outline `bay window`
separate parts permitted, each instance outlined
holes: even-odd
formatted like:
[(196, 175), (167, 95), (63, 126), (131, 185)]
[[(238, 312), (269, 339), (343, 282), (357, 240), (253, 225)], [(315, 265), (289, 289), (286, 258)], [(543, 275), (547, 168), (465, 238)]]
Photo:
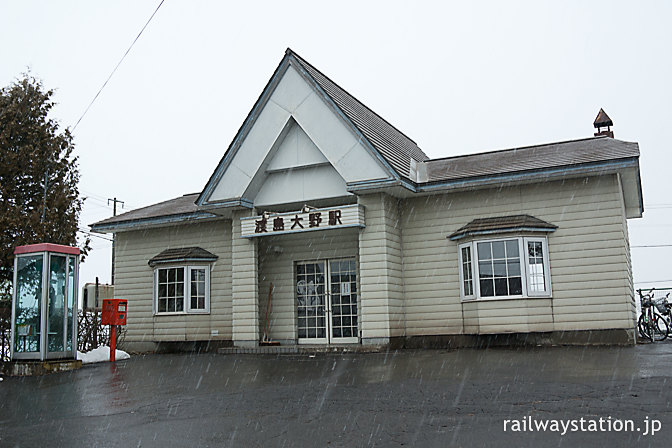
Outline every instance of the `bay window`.
[(183, 314), (188, 313), (201, 314), (210, 312), (210, 271), (219, 256), (199, 247), (183, 247), (179, 248), (166, 249), (148, 261), (149, 266), (154, 268), (154, 314)]
[(180, 266), (178, 267), (163, 267), (155, 269), (155, 308), (156, 314), (169, 313), (209, 313), (209, 286), (210, 270), (208, 266)]
[(477, 240), (459, 245), (459, 257), (461, 293), (463, 299), (491, 299), (537, 297), (550, 296), (550, 281), (547, 242), (545, 237), (505, 237), (496, 239)]

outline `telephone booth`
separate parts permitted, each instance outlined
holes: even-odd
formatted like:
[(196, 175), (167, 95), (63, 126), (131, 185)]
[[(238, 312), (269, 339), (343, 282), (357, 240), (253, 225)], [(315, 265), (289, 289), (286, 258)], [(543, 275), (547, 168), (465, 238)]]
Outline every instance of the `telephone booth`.
[(15, 254), (13, 289), (11, 356), (15, 360), (76, 359), (77, 351), (77, 287), (80, 250), (74, 247), (46, 243), (15, 247)]

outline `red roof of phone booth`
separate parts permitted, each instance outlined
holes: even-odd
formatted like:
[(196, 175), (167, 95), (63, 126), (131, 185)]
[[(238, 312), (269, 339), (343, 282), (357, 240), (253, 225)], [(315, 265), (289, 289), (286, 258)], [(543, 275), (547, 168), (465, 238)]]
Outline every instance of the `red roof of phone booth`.
[(51, 252), (75, 255), (80, 255), (81, 252), (79, 248), (75, 247), (68, 246), (50, 243), (42, 243), (38, 244), (34, 244), (21, 246), (17, 246), (14, 251), (14, 255), (30, 253), (45, 252)]

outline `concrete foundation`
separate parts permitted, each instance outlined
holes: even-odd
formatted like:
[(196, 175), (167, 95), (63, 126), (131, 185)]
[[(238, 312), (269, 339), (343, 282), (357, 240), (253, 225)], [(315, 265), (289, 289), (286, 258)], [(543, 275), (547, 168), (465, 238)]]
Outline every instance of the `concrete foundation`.
[(609, 329), (607, 330), (559, 331), (551, 332), (517, 333), (483, 335), (449, 335), (405, 337), (393, 338), (390, 342), (390, 348), (408, 348), (412, 349), (427, 348), (472, 348), (538, 346), (578, 345), (583, 346), (630, 346), (635, 345), (635, 336), (634, 329)]
[(0, 364), (0, 370), (4, 375), (11, 376), (35, 376), (44, 375), (52, 373), (64, 372), (81, 368), (82, 364), (81, 360), (54, 360), (52, 361), (13, 361)]
[(255, 341), (237, 341), (249, 343), (244, 345), (235, 344), (231, 341), (210, 341), (170, 342), (135, 344), (125, 344), (124, 349), (136, 352), (170, 353), (185, 352), (248, 353), (287, 353), (346, 352), (373, 352), (391, 349), (447, 349), (470, 348), (545, 346), (635, 346), (635, 336), (634, 329), (611, 329), (609, 330), (598, 330), (495, 334), (489, 335), (446, 335), (379, 338), (363, 338), (361, 344), (323, 345), (299, 345), (289, 340), (276, 341), (281, 345), (261, 346)]

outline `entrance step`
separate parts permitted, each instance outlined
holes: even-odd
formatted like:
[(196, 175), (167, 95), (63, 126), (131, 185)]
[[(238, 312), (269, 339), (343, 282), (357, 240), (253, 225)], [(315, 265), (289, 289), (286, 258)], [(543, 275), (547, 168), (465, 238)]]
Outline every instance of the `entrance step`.
[(328, 353), (374, 353), (387, 350), (387, 346), (377, 345), (285, 345), (283, 346), (263, 346), (247, 348), (239, 347), (227, 347), (218, 349), (218, 354), (305, 354)]

